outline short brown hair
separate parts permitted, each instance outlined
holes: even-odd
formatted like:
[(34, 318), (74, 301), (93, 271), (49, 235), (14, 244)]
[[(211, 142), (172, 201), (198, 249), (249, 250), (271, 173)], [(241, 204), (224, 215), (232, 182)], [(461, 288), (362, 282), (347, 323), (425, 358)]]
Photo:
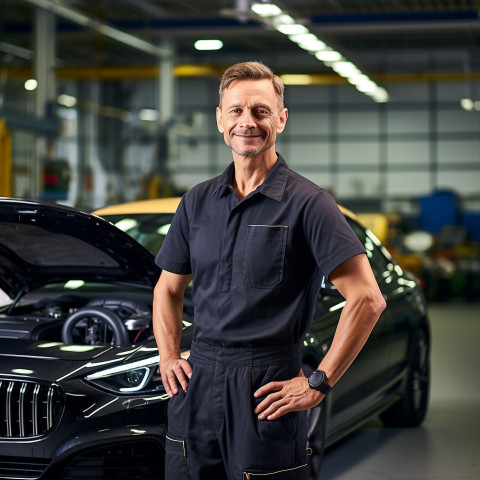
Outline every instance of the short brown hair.
[(221, 108), (223, 94), (233, 81), (238, 80), (262, 80), (267, 79), (271, 80), (275, 91), (278, 97), (280, 108), (283, 108), (284, 100), (284, 85), (282, 81), (269, 67), (258, 61), (250, 61), (235, 64), (228, 68), (223, 74), (220, 80), (219, 95), (219, 105)]

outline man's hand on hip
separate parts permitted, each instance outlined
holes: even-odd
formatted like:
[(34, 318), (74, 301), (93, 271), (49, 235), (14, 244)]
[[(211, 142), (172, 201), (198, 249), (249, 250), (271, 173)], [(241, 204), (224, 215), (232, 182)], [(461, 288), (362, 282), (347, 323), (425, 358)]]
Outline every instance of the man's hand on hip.
[(275, 420), (287, 413), (297, 411), (306, 410), (320, 403), (324, 396), (321, 392), (311, 389), (308, 384), (308, 379), (304, 376), (301, 370), (298, 375), (291, 380), (271, 382), (259, 388), (254, 394), (255, 398), (265, 397), (254, 410), (260, 420)]
[(188, 381), (191, 377), (192, 373), (192, 368), (189, 362), (182, 358), (174, 358), (160, 362), (160, 370), (162, 381), (166, 391), (170, 398), (174, 395), (178, 393), (178, 382), (184, 391), (186, 391), (188, 387)]

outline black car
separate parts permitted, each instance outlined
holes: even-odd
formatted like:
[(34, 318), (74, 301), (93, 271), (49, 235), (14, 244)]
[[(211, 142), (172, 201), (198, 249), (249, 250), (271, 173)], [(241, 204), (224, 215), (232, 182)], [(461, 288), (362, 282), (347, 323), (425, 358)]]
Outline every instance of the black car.
[[(126, 233), (102, 218), (64, 206), (10, 199), (0, 199), (0, 287), (12, 300), (0, 310), (0, 479), (137, 479), (163, 479), (163, 455), (168, 397), (163, 388), (158, 366), (159, 356), (153, 336), (151, 321), (152, 291), (160, 273), (152, 253)], [(388, 306), (359, 356), (325, 401), (309, 412), (309, 443), (313, 478), (325, 448), (378, 414), (387, 426), (414, 426), (420, 424), (427, 410), (429, 382), (429, 332), (427, 311), (422, 293), (414, 279), (400, 269), (373, 235), (357, 223), (353, 215), (344, 210), (348, 221), (365, 246), (373, 269)], [(306, 375), (316, 366), (329, 347), (344, 300), (327, 281), (318, 300), (315, 319), (304, 341), (304, 368)], [(164, 236), (173, 212), (151, 212), (151, 205), (142, 217), (149, 232)], [(185, 299), (182, 350), (188, 355), (194, 312), (187, 289)], [(117, 211), (114, 220), (132, 221), (141, 231), (140, 217)]]

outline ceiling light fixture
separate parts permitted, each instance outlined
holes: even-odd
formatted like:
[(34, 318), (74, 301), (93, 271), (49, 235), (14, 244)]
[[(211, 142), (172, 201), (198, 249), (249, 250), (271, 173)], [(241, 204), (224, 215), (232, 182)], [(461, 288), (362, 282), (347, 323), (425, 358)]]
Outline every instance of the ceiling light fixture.
[(201, 51), (213, 51), (221, 49), (223, 47), (223, 43), (221, 40), (215, 39), (206, 39), (204, 40), (197, 40), (194, 45), (195, 49)]
[(27, 79), (24, 84), (24, 88), (28, 91), (32, 91), (36, 89), (38, 85), (38, 83), (36, 79)]
[[(339, 52), (333, 49), (309, 31), (307, 27), (301, 23), (299, 23), (275, 4), (263, 2), (264, 3), (252, 3), (250, 7), (253, 13), (258, 16), (258, 21), (269, 29), (274, 28), (280, 32), (288, 36), (291, 41), (295, 43), (301, 48), (308, 51), (327, 66), (343, 77), (359, 91), (369, 96), (376, 102), (387, 102), (389, 98), (388, 92), (374, 82), (353, 63), (349, 61)], [(286, 83), (293, 84), (304, 84), (311, 83), (311, 78), (307, 75), (285, 75), (281, 77)], [(307, 82), (307, 77), (310, 78)]]
[(253, 3), (251, 6), (251, 10), (258, 15), (263, 17), (267, 17), (276, 16), (282, 14), (282, 10), (277, 6), (273, 4), (265, 3)]

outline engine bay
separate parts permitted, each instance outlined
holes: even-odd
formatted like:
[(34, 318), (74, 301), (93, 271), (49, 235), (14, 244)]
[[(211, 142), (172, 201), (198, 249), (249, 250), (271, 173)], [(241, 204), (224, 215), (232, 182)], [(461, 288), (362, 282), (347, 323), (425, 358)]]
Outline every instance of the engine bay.
[(42, 295), (47, 292), (36, 292), (26, 295), (17, 303), (3, 308), (0, 314), (0, 338), (25, 339), (94, 345), (133, 345), (144, 340), (152, 335), (151, 320), (151, 292), (139, 291), (105, 296), (94, 290), (85, 295), (58, 293), (50, 295)]

